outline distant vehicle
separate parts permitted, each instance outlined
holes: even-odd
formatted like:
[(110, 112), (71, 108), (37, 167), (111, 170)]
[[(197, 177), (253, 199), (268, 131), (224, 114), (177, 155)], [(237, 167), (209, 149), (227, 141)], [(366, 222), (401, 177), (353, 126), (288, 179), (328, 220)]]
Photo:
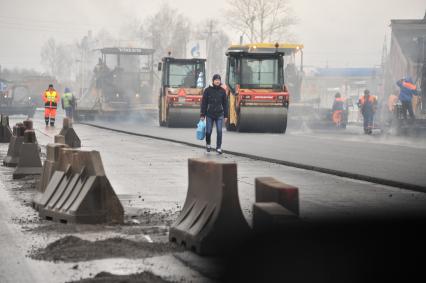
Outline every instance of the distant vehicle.
[(175, 127), (195, 127), (200, 117), (200, 107), (204, 86), (205, 88), (205, 59), (184, 59), (169, 57), (164, 57), (158, 66), (158, 70), (162, 72), (161, 81), (161, 86), (159, 100), (159, 122), (160, 126)]
[(424, 70), (426, 70), (426, 14), (424, 19), (391, 20), (392, 35), (390, 52), (388, 62), (385, 73), (385, 91), (388, 96), (398, 90), (396, 82), (402, 78), (411, 77), (417, 86), (417, 90), (423, 89), (421, 100), (421, 104), (417, 105), (413, 105), (416, 117), (415, 121), (406, 121), (402, 112), (402, 106), (398, 104), (395, 108), (391, 125), (396, 134), (406, 135), (417, 134), (426, 134), (426, 78)]
[(3, 86), (0, 90), (0, 113), (7, 115), (16, 115), (20, 114), (22, 115), (26, 115), (31, 118), (34, 116), (36, 110), (36, 106), (33, 100), (30, 92), (27, 85), (16, 84), (10, 83), (7, 84), (3, 82)]
[[(287, 55), (292, 55), (302, 50), (304, 45), (282, 43), (284, 44), (257, 43), (259, 44), (231, 45), (226, 52), (227, 59), (226, 86), (228, 90), (229, 119), (226, 126), (228, 130), (233, 131), (262, 132), (268, 132), (285, 133), (287, 126), (287, 116), (290, 99), (289, 90), (285, 81), (284, 57)], [(294, 71), (294, 66), (285, 69), (290, 69)]]
[(100, 49), (102, 57), (99, 61), (94, 70), (94, 75), (89, 88), (77, 102), (76, 115), (77, 119), (92, 119), (96, 117), (105, 117), (109, 118), (119, 117), (121, 118), (126, 117), (130, 114), (142, 114), (145, 106), (152, 103), (153, 95), (152, 91), (153, 83), (153, 49), (137, 48), (109, 47)]

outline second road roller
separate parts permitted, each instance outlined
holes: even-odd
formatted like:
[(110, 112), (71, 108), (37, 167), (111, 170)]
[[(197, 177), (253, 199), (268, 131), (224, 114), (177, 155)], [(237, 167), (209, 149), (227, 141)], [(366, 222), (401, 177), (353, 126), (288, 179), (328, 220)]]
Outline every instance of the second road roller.
[[(299, 44), (277, 43), (260, 43), (256, 44), (231, 45), (226, 52), (227, 58), (226, 84), (228, 99), (228, 121), (226, 125), (228, 131), (255, 132), (285, 133), (287, 126), (287, 118), (289, 103), (290, 102), (288, 89), (284, 81), (284, 73), (285, 69), (289, 69), (289, 64), (294, 64), (291, 58), (298, 52), (302, 53), (303, 45)], [(288, 58), (287, 67), (285, 67), (285, 58)]]
[(195, 58), (191, 59), (174, 58), (169, 56), (164, 58), (158, 65), (158, 70), (162, 73), (160, 94), (159, 99), (159, 122), (160, 126), (175, 127), (195, 127), (200, 117), (200, 107), (204, 86), (205, 88), (205, 65), (206, 59)]

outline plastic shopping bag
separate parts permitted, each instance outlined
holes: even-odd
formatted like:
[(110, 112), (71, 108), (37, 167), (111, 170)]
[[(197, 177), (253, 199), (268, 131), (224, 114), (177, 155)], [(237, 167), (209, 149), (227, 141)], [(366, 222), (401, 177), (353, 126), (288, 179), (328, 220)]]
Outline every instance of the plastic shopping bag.
[(206, 133), (206, 125), (205, 120), (200, 120), (197, 125), (196, 136), (198, 140), (204, 140)]

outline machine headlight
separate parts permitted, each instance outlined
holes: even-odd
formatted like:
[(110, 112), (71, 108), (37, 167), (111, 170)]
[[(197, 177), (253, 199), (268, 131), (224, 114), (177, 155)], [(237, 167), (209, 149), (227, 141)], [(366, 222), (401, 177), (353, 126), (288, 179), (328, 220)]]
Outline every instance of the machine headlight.
[(121, 94), (117, 93), (116, 96), (118, 98), (121, 96), (119, 95)]
[(137, 93), (135, 95), (136, 98), (139, 98), (140, 95)]
[(31, 100), (31, 97), (28, 97), (28, 100)]

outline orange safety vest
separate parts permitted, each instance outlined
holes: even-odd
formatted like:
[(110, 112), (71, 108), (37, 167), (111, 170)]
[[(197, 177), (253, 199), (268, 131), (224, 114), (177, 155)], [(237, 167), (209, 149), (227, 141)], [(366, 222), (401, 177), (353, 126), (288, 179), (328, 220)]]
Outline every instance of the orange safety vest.
[[(370, 95), (368, 99), (369, 102), (373, 104), (376, 103), (376, 98), (374, 96)], [(359, 100), (361, 105), (364, 105), (365, 103), (365, 97), (363, 94)]]
[(404, 81), (402, 84), (403, 86), (411, 90), (416, 90), (416, 85), (413, 84), (409, 82)]
[(55, 108), (56, 110), (59, 99), (59, 94), (54, 90), (52, 91), (46, 90), (43, 96), (43, 100), (45, 104), (45, 107), (50, 108)]

